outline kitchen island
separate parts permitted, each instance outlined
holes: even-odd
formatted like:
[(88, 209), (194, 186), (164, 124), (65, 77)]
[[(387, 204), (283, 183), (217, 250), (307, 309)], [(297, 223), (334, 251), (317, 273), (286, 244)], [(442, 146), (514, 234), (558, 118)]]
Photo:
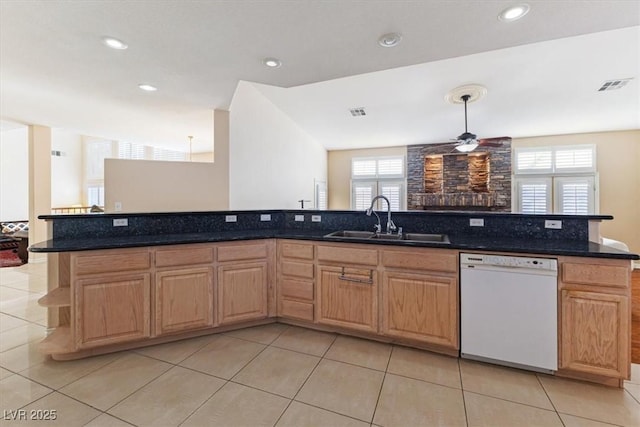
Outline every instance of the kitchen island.
[[(609, 216), (531, 216), (512, 214), (395, 212), (394, 221), (407, 232), (446, 232), (451, 243), (415, 242), (326, 237), (335, 230), (371, 230), (374, 221), (360, 212), (312, 211), (226, 212), (76, 215), (40, 217), (48, 221), (51, 239), (32, 246), (29, 250), (49, 253), (49, 293), (39, 301), (49, 308), (49, 327), (54, 330), (41, 344), (41, 350), (56, 359), (72, 359), (272, 322), (280, 322), (416, 347), (459, 357), (460, 345), (459, 253), (475, 251), (555, 258), (559, 261), (558, 312), (559, 374), (620, 387), (630, 373), (630, 271), (636, 255), (598, 244), (598, 223)], [(546, 229), (544, 220), (562, 221), (562, 229)], [(470, 218), (483, 218), (484, 228), (470, 227)], [(114, 220), (125, 220), (128, 226), (114, 226)]]

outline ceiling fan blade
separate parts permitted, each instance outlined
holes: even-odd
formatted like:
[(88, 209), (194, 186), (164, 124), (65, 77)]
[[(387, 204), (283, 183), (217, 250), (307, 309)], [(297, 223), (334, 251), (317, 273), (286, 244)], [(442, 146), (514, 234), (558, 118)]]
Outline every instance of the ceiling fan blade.
[(501, 146), (505, 143), (511, 142), (513, 138), (506, 136), (501, 136), (503, 137), (483, 138), (478, 140), (478, 144), (481, 146), (488, 146), (497, 147)]

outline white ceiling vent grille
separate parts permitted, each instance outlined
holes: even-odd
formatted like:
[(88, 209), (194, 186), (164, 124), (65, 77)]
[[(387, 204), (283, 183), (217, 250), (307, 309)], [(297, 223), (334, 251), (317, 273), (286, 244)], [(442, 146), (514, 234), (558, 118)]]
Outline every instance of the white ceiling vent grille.
[(625, 79), (620, 79), (605, 81), (602, 85), (598, 90), (599, 91), (608, 91), (613, 90), (620, 89), (625, 86), (628, 82), (632, 80), (634, 78), (627, 78)]
[(352, 108), (351, 107), (350, 112), (353, 117), (358, 117), (367, 115), (365, 110), (364, 107), (358, 107), (356, 108)]

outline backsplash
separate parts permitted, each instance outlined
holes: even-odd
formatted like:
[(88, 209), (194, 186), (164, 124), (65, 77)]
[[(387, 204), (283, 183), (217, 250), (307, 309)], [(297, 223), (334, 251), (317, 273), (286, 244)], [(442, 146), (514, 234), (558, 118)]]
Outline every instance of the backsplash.
[[(78, 239), (135, 236), (210, 233), (254, 230), (275, 231), (282, 230), (317, 231), (358, 230), (372, 230), (377, 218), (358, 211), (267, 210), (257, 211), (160, 213), (61, 215), (46, 215), (39, 217), (53, 222), (53, 239)], [(611, 216), (544, 215), (528, 215), (505, 213), (475, 212), (428, 212), (409, 211), (392, 213), (393, 222), (405, 232), (440, 233), (456, 236), (502, 238), (589, 241), (589, 221), (612, 220)], [(562, 220), (562, 229), (545, 228), (546, 219)], [(127, 219), (128, 226), (113, 226), (114, 219)], [(470, 219), (482, 220), (484, 227), (470, 226)], [(379, 212), (384, 231), (386, 224), (386, 212)], [(262, 220), (268, 215), (270, 220)]]

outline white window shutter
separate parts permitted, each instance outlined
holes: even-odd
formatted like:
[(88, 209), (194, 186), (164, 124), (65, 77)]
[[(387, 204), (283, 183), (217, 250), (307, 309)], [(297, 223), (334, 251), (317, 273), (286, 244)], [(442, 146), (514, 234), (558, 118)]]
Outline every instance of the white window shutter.
[(553, 151), (550, 149), (518, 149), (515, 154), (515, 173), (548, 173), (552, 172), (553, 166)]
[(378, 160), (378, 168), (377, 173), (379, 178), (404, 177), (404, 157), (393, 157), (391, 158), (382, 158)]
[(352, 178), (358, 178), (375, 177), (377, 173), (377, 159), (352, 159)]
[(352, 209), (362, 211), (368, 209), (370, 205), (372, 200), (376, 194), (376, 182), (371, 182), (359, 181), (357, 182), (353, 182), (352, 187)]
[(586, 146), (588, 147), (572, 148), (558, 148), (555, 153), (555, 170), (558, 172), (590, 172), (595, 171), (595, 146)]
[(326, 210), (328, 207), (328, 202), (327, 187), (326, 182), (322, 181), (318, 181), (320, 182), (316, 182), (315, 206), (317, 210)]
[(522, 178), (517, 180), (517, 185), (518, 211), (524, 214), (542, 214), (551, 213), (551, 179), (533, 179)]
[[(389, 199), (392, 211), (398, 211), (402, 210), (404, 194), (403, 189), (403, 184), (400, 182), (382, 182), (382, 180), (379, 184), (379, 194), (386, 197)], [(380, 209), (385, 210), (386, 208), (385, 203), (380, 203)]]
[(559, 177), (555, 178), (555, 212), (566, 214), (580, 215), (581, 214), (593, 214), (595, 203), (595, 188), (594, 179), (591, 175), (584, 177)]

